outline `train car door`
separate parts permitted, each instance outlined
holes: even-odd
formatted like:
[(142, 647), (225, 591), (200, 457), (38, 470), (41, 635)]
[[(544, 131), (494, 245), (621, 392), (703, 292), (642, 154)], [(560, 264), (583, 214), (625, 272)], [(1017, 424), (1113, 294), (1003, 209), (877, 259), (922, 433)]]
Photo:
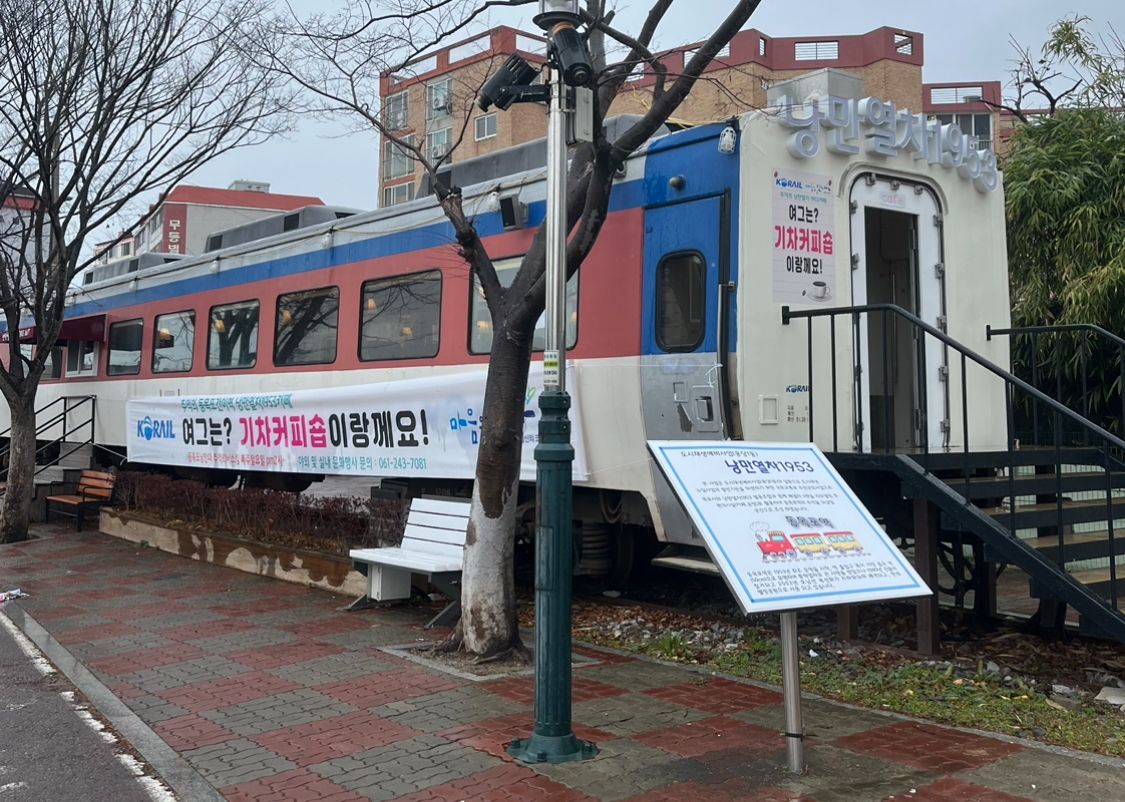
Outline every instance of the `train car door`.
[[(641, 374), (643, 416), (648, 439), (722, 439), (732, 436), (730, 376), (733, 302), (729, 287), (729, 200), (725, 194), (645, 209), (644, 299)], [(652, 467), (665, 537), (673, 542), (700, 543), (692, 534), (692, 526), (657, 469)]]
[[(895, 304), (941, 330), (945, 330), (944, 268), (942, 263), (941, 220), (939, 204), (928, 186), (872, 175), (854, 183), (851, 194), (851, 231), (854, 304)], [(948, 405), (944, 346), (933, 337), (919, 338), (920, 332), (898, 315), (867, 314), (867, 326), (860, 328), (861, 379), (860, 406), (856, 413), (863, 422), (861, 447), (866, 451), (899, 451), (944, 447), (948, 433)]]

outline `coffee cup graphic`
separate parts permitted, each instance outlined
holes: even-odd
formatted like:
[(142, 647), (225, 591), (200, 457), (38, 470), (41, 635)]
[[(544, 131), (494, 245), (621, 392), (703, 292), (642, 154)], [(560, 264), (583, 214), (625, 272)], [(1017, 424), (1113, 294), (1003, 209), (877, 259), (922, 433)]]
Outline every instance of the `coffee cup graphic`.
[(804, 295), (815, 300), (826, 300), (831, 297), (831, 290), (825, 281), (817, 280), (812, 282), (811, 286), (803, 292)]

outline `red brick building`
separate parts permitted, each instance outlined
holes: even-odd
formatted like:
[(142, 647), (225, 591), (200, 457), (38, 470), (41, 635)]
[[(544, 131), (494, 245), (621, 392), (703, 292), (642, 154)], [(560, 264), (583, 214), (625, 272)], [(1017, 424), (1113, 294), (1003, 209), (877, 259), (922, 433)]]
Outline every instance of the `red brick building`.
[[(923, 83), (924, 37), (919, 32), (883, 27), (859, 35), (772, 37), (754, 28), (739, 32), (719, 54), (673, 118), (673, 122), (692, 124), (721, 120), (739, 112), (767, 106), (767, 90), (779, 82), (829, 67), (863, 79), (864, 94), (894, 101), (897, 106), (959, 122), (964, 130), (977, 136), (981, 147), (993, 147), (1000, 121), (996, 109), (1001, 93), (1000, 81), (969, 81), (957, 83)], [(438, 157), (457, 145), (452, 158), (463, 160), (545, 136), (546, 116), (542, 106), (518, 103), (505, 112), (483, 112), (473, 105), (481, 84), (514, 51), (535, 65), (544, 61), (544, 41), (540, 36), (501, 26), (474, 38), (458, 42), (411, 63), (402, 73), (383, 76), (380, 89), (384, 122), (395, 133), (423, 146), (430, 157)], [(403, 152), (387, 140), (381, 145), (380, 200), (384, 206), (413, 199), (420, 179), (420, 168)], [(611, 108), (610, 114), (643, 113), (650, 105), (654, 78), (651, 69), (636, 69)], [(658, 56), (671, 75), (678, 74), (701, 42), (666, 50)]]

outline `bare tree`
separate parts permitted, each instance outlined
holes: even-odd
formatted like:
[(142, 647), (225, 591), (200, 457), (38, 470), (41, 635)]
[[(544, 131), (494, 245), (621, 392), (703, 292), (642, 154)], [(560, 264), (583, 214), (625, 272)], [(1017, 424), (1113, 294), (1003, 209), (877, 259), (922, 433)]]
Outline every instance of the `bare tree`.
[[(0, 208), (5, 210), (0, 241), (0, 305), (9, 333), (6, 357), (0, 365), (0, 390), (10, 408), (12, 422), (6, 492), (0, 510), (0, 543), (26, 539), (36, 453), (35, 394), (48, 357), (62, 327), (66, 291), (75, 275), (94, 260), (86, 240), (147, 192), (165, 192), (203, 164), (232, 149), (260, 142), (286, 125), (287, 89), (278, 74), (259, 68), (251, 50), (268, 44), (268, 32), (260, 23), (268, 9), (258, 0), (0, 0)], [(31, 356), (21, 350), (17, 329), (28, 320), (35, 325), (38, 347)]]
[[(317, 109), (328, 114), (347, 114), (411, 156), (425, 168), (440, 205), (453, 228), (459, 254), (480, 283), (493, 325), (471, 516), (465, 552), (462, 591), (462, 617), (448, 645), (485, 657), (521, 647), (516, 617), (513, 562), (525, 395), (536, 323), (545, 307), (545, 229), (540, 227), (509, 286), (504, 286), (463, 202), (459, 187), (447, 185), (437, 172), (443, 163), (372, 106), (380, 76), (408, 69), (410, 59), (463, 30), (490, 7), (528, 5), (534, 0), (393, 0), (368, 0), (334, 16), (315, 18), (299, 23), (289, 20), (289, 48), (274, 59), (274, 67), (291, 75), (309, 92)], [(641, 29), (630, 35), (615, 28), (604, 0), (588, 0), (586, 12), (587, 39), (596, 76), (594, 142), (577, 146), (572, 153), (568, 189), (568, 275), (573, 275), (594, 246), (605, 221), (615, 172), (679, 107), (709, 63), (750, 18), (761, 0), (730, 0), (728, 13), (704, 44), (695, 50), (681, 71), (672, 76), (650, 45), (673, 0), (654, 0)], [(604, 117), (629, 74), (640, 67), (655, 74), (655, 84), (648, 107), (640, 119), (611, 142), (606, 136)]]
[(1090, 17), (1075, 14), (1058, 20), (1051, 26), (1048, 38), (1037, 56), (1031, 48), (1012, 38), (1011, 43), (1016, 55), (1009, 83), (1009, 97), (998, 107), (1009, 112), (1022, 123), (1027, 124), (1032, 117), (1053, 116), (1062, 108), (1070, 106), (1091, 106), (1118, 112), (1125, 110), (1125, 42), (1111, 26), (1105, 34), (1094, 37), (1088, 31)]

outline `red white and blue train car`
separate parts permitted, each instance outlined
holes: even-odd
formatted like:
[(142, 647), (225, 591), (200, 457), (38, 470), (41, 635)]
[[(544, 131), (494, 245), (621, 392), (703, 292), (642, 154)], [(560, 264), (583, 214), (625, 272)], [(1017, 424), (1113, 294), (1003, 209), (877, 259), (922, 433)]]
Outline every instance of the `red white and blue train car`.
[[(917, 115), (890, 110), (890, 123), (868, 101), (839, 100), (753, 113), (733, 121), (734, 147), (723, 123), (671, 133), (650, 141), (616, 180), (602, 236), (569, 289), (569, 341), (575, 399), (576, 507), (589, 536), (616, 524), (650, 527), (663, 542), (700, 543), (646, 453), (645, 440), (684, 438), (807, 441), (810, 415), (846, 423), (894, 405), (894, 437), (906, 447), (918, 436), (909, 407), (927, 406), (930, 443), (956, 448), (960, 390), (939, 378), (944, 356), (938, 349), (926, 364), (935, 376), (924, 396), (907, 385), (911, 371), (850, 377), (810, 402), (807, 327), (782, 324), (782, 309), (898, 302), (999, 364), (1007, 364), (1006, 344), (985, 339), (984, 322), (1003, 326), (1009, 317), (1002, 195), (994, 159)], [(60, 343), (59, 376), (42, 382), (39, 407), (62, 396), (95, 395), (97, 441), (140, 463), (162, 462), (190, 474), (238, 473), (265, 484), (346, 472), (404, 481), (419, 493), (436, 486), (468, 490), (473, 449), (492, 323), (474, 278), (456, 252), (451, 228), (432, 197), (73, 287), (66, 330), (89, 332)], [(466, 187), (465, 203), (503, 277), (512, 275), (544, 214), (545, 176), (535, 170)], [(819, 347), (813, 374), (824, 388), (833, 362), (846, 371), (854, 352), (884, 338), (873, 321), (841, 329), (833, 351)], [(974, 432), (1004, 437), (1003, 399), (984, 383), (967, 391)], [(527, 205), (526, 224), (506, 228), (498, 197)], [(871, 441), (839, 443), (824, 426), (822, 448), (870, 449)], [(534, 369), (527, 414), (534, 421)], [(325, 451), (317, 456), (311, 426)], [(841, 126), (841, 108), (853, 118)]]

